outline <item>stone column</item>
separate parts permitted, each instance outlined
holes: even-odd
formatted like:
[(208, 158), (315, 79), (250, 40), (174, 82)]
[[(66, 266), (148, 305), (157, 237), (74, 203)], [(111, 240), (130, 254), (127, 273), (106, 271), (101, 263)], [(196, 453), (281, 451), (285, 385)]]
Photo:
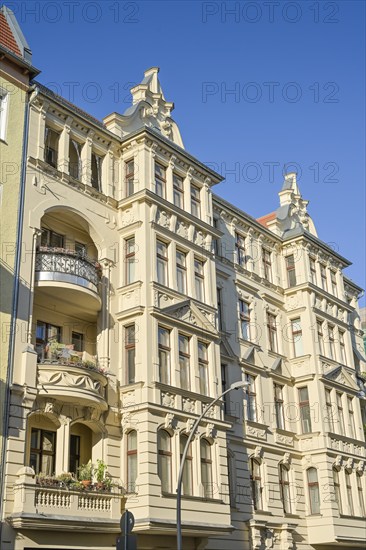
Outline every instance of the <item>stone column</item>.
[(81, 181), (86, 185), (91, 185), (91, 164), (93, 139), (94, 132), (89, 131), (88, 136), (84, 145), (81, 152), (82, 170), (82, 174)]
[(71, 117), (68, 117), (65, 124), (59, 140), (58, 168), (59, 171), (69, 174), (69, 156), (70, 138), (70, 134), (72, 119)]
[(176, 158), (173, 154), (170, 158), (168, 166), (166, 172), (166, 198), (170, 203), (174, 203), (173, 196), (173, 173), (176, 160)]

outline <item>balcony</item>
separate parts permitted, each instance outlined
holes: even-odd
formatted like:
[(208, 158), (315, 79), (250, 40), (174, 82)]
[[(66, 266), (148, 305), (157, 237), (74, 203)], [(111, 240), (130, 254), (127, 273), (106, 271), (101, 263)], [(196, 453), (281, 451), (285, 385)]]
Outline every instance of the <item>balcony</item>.
[(57, 298), (59, 293), (62, 300), (81, 307), (89, 309), (96, 312), (100, 310), (101, 304), (101, 300), (98, 291), (100, 280), (100, 267), (98, 263), (87, 257), (82, 257), (74, 251), (61, 248), (47, 247), (41, 246), (36, 254), (35, 273), (35, 277), (36, 285), (47, 293), (47, 290), (51, 292), (53, 297)]
[(42, 487), (36, 484), (33, 469), (24, 466), (18, 473), (18, 479), (14, 486), (14, 504), (13, 513), (6, 519), (14, 528), (25, 529), (37, 529), (58, 530), (75, 526), (79, 530), (94, 532), (120, 532), (119, 522), (121, 514), (124, 510), (125, 499), (118, 489), (114, 492), (81, 491), (58, 488)]

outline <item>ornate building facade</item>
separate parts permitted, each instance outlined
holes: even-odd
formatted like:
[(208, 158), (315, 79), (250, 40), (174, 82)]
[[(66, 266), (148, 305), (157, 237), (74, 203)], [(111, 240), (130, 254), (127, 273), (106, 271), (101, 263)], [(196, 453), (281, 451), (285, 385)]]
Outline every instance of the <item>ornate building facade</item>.
[[(366, 456), (362, 414), (362, 336), (357, 300), (361, 290), (342, 273), (350, 263), (319, 239), (293, 174), (285, 175), (278, 211), (256, 220), (211, 192), (222, 178), (186, 151), (177, 125), (171, 117), (173, 104), (165, 100), (158, 78), (158, 68), (146, 70), (142, 83), (132, 89), (133, 105), (123, 114), (113, 113), (100, 122), (35, 81), (30, 103), (20, 279), (9, 414), (8, 444), (3, 460), (6, 470), (1, 548), (11, 550), (42, 548), (106, 550), (114, 546), (123, 509), (133, 511), (139, 550), (175, 549), (176, 523), (176, 486), (181, 454), (196, 417), (233, 382), (247, 381), (245, 392), (233, 391), (203, 420), (190, 448), (184, 474), (182, 510), (184, 548), (215, 550), (303, 550), (365, 547)], [(69, 473), (76, 477), (81, 465), (105, 463), (112, 487), (94, 484), (92, 490), (70, 481)]]

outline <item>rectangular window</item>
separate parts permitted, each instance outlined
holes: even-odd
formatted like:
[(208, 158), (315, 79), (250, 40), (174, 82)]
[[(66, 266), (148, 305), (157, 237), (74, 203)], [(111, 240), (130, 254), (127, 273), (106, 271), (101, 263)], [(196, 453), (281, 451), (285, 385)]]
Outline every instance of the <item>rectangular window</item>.
[(58, 146), (59, 142), (60, 134), (48, 127), (45, 127), (45, 138), (44, 161), (48, 164), (57, 169), (58, 159)]
[(64, 248), (64, 236), (53, 231), (48, 229), (42, 228), (41, 231), (41, 246), (49, 247), (54, 248)]
[[(53, 352), (51, 345), (53, 343), (61, 343), (61, 327), (40, 321), (37, 321), (36, 328), (36, 351), (38, 355), (38, 360), (42, 361), (46, 359), (57, 360), (56, 352)], [(53, 353), (56, 355), (53, 358)]]
[(323, 326), (323, 322), (319, 320), (317, 322), (317, 333), (318, 347), (319, 353), (320, 355), (324, 355), (324, 343)]
[(283, 386), (278, 384), (274, 383), (274, 389), (275, 409), (276, 423), (276, 427), (280, 429), (285, 429), (284, 407), (283, 390)]
[(267, 328), (268, 332), (269, 348), (272, 351), (278, 353), (278, 349), (277, 328), (277, 320), (275, 315), (268, 313), (267, 314)]
[(250, 304), (242, 300), (239, 300), (240, 321), (241, 333), (241, 337), (246, 340), (250, 341)]
[(80, 440), (81, 440), (80, 436), (71, 434), (70, 437), (70, 441), (69, 464), (69, 472), (73, 473), (77, 475), (80, 464)]
[(137, 466), (137, 433), (134, 429), (127, 434), (127, 492), (129, 493), (136, 492)]
[(69, 147), (69, 172), (70, 176), (77, 180), (81, 180), (82, 170), (81, 152), (82, 146), (80, 143), (75, 140), (70, 138)]
[(340, 353), (341, 361), (343, 365), (346, 365), (347, 364), (347, 360), (345, 344), (345, 335), (344, 331), (339, 330), (339, 335)]
[[(213, 248), (215, 255), (220, 255), (220, 249), (219, 240), (217, 237), (213, 237), (212, 241), (213, 243)], [(218, 229), (219, 224), (219, 220), (217, 218), (213, 218), (213, 227), (216, 229)]]
[(292, 287), (296, 286), (296, 273), (294, 255), (290, 255), (286, 257), (286, 263), (287, 277), (288, 287)]
[(336, 358), (335, 353), (335, 345), (334, 326), (328, 325), (329, 352), (329, 356), (331, 359), (335, 359)]
[(322, 264), (320, 264), (321, 283), (323, 290), (328, 291), (327, 279), (326, 272), (326, 267)]
[(178, 335), (179, 347), (179, 357), (180, 379), (180, 387), (189, 391), (190, 387), (190, 363), (189, 342), (189, 338), (181, 334)]
[(187, 278), (186, 257), (186, 253), (183, 252), (177, 249), (176, 252), (176, 266), (177, 286), (177, 290), (185, 295), (187, 291)]
[(256, 377), (249, 374), (245, 374), (245, 380), (248, 384), (245, 390), (246, 396), (246, 400), (247, 420), (252, 421), (257, 421), (257, 409), (256, 386)]
[(344, 415), (343, 411), (342, 394), (337, 392), (336, 396), (337, 402), (338, 419), (339, 425), (339, 432), (341, 435), (345, 435), (345, 430)]
[(346, 471), (345, 470), (346, 484), (346, 490), (348, 505), (348, 511), (350, 516), (354, 516), (353, 494), (352, 491), (352, 474)]
[(291, 513), (291, 501), (290, 488), (289, 475), (289, 471), (285, 465), (280, 464), (279, 470), (280, 482), (280, 490), (281, 498), (283, 506), (284, 513)]
[[(228, 389), (227, 374), (227, 365), (223, 364), (221, 366), (222, 393), (223, 392), (224, 392)], [(224, 413), (227, 414), (231, 414), (230, 411), (230, 395), (226, 394), (223, 398)]]
[(191, 214), (197, 217), (200, 217), (201, 213), (200, 194), (200, 190), (197, 186), (191, 185)]
[(161, 383), (167, 384), (171, 384), (170, 375), (170, 331), (167, 329), (162, 327), (158, 327), (158, 340), (159, 362), (159, 378)]
[(331, 283), (332, 291), (333, 295), (337, 297), (338, 295), (337, 288), (336, 273), (332, 270), (331, 269), (330, 274)]
[(135, 357), (136, 353), (135, 324), (125, 326), (125, 354), (126, 376), (126, 383), (131, 384), (135, 383), (136, 379), (135, 372)]
[(184, 197), (183, 178), (182, 178), (175, 173), (173, 173), (173, 199), (174, 205), (182, 209), (184, 208)]
[(262, 495), (263, 489), (261, 481), (261, 470), (260, 463), (254, 459), (250, 459), (250, 478), (252, 491), (253, 505), (255, 510), (263, 510), (263, 504)]
[(241, 235), (237, 233), (236, 232), (235, 236), (236, 258), (237, 264), (243, 267), (245, 267), (246, 263), (245, 242), (245, 238)]
[(268, 280), (270, 282), (272, 282), (272, 269), (271, 252), (265, 248), (262, 248), (262, 261), (264, 278)]
[(334, 415), (331, 397), (331, 390), (327, 388), (325, 390), (326, 410), (326, 416), (325, 420), (328, 426), (327, 425), (329, 432), (334, 432)]
[(9, 98), (9, 94), (4, 90), (0, 88), (0, 140), (1, 140), (5, 141), (6, 137), (7, 118), (8, 110)]
[(299, 318), (291, 320), (292, 340), (294, 357), (298, 357), (302, 355), (303, 355), (303, 346), (302, 333), (301, 322), (300, 318)]
[(349, 435), (351, 438), (355, 438), (356, 436), (355, 422), (354, 415), (353, 402), (353, 398), (348, 396), (347, 399), (348, 406), (349, 426)]
[(204, 262), (201, 261), (196, 258), (194, 260), (194, 267), (195, 289), (195, 293), (196, 299), (200, 301), (204, 301)]
[(75, 251), (79, 257), (85, 258), (87, 255), (87, 248), (85, 244), (83, 243), (75, 242)]
[(217, 312), (218, 318), (217, 316), (218, 322), (218, 328), (220, 331), (223, 330), (223, 311), (222, 294), (222, 290), (221, 288), (217, 288), (217, 308), (218, 306)]
[(316, 263), (314, 259), (312, 258), (309, 259), (310, 267), (310, 281), (315, 285), (317, 284), (316, 265)]
[(135, 166), (133, 158), (132, 160), (127, 161), (125, 164), (125, 170), (126, 192), (126, 196), (130, 196), (134, 194), (135, 191), (134, 186), (134, 179), (135, 173), (134, 175)]
[(363, 489), (362, 484), (362, 478), (363, 476), (357, 472), (356, 473), (357, 485), (358, 493), (358, 497), (360, 512), (362, 517), (365, 517), (366, 515), (365, 505)]
[(157, 239), (157, 278), (159, 283), (166, 286), (168, 285), (168, 248), (167, 244)]
[(136, 238), (132, 237), (125, 240), (125, 254), (126, 276), (126, 284), (132, 284), (135, 280), (135, 261), (136, 263), (135, 254), (135, 239)]
[(209, 394), (209, 390), (208, 367), (208, 345), (198, 340), (198, 364), (199, 368), (200, 390), (200, 394), (208, 396)]
[(32, 428), (31, 435), (30, 456), (30, 460), (29, 464), (31, 468), (33, 468), (36, 474), (42, 473), (49, 476), (54, 475), (55, 471), (56, 436), (56, 432), (34, 428)]
[(81, 333), (76, 332), (72, 331), (72, 341), (73, 349), (76, 351), (80, 352), (84, 351), (84, 335)]
[(98, 155), (94, 153), (92, 153), (91, 160), (91, 184), (93, 188), (100, 192), (101, 192), (102, 186), (102, 164), (103, 158)]
[(299, 398), (300, 414), (302, 433), (310, 433), (312, 430), (311, 419), (311, 415), (308, 391), (308, 387), (299, 388)]
[(155, 193), (159, 196), (163, 198), (166, 198), (166, 168), (164, 167), (160, 164), (156, 162), (155, 163)]
[(342, 505), (341, 490), (340, 486), (339, 473), (337, 469), (333, 467), (333, 476), (334, 490), (335, 500), (337, 504), (338, 508), (340, 514), (342, 514)]

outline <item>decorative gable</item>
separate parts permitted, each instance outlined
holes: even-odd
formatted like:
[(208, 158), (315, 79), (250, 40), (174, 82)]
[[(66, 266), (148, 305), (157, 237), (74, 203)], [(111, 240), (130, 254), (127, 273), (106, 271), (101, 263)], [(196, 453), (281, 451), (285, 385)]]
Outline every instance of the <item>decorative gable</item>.
[(161, 310), (164, 315), (188, 324), (218, 337), (218, 332), (213, 322), (214, 321), (213, 316), (198, 308), (194, 302), (189, 299), (167, 307)]
[(353, 390), (358, 391), (359, 387), (353, 379), (351, 375), (347, 372), (345, 368), (341, 366), (339, 366), (324, 374), (324, 377), (328, 380), (336, 382), (349, 388)]

